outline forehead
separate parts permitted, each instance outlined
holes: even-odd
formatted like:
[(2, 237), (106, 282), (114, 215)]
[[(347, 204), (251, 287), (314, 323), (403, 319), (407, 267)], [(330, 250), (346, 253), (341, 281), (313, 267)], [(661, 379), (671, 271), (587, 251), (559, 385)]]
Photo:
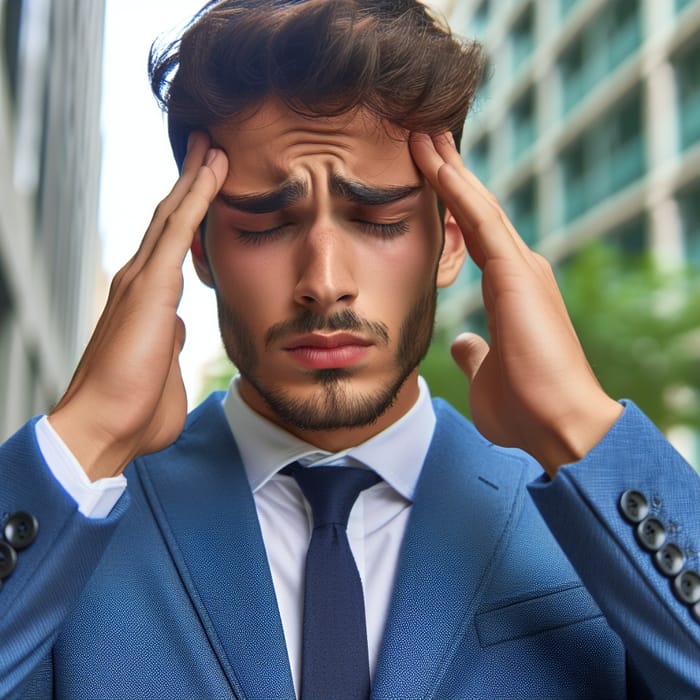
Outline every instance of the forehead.
[(325, 176), (329, 180), (334, 174), (376, 185), (414, 185), (422, 179), (411, 157), (408, 145), (408, 132), (382, 120), (362, 109), (335, 117), (307, 117), (297, 114), (281, 103), (269, 101), (243, 122), (224, 124), (210, 129), (213, 143), (226, 151), (229, 161), (229, 171), (224, 188), (242, 194), (280, 184), (292, 176), (313, 182)]

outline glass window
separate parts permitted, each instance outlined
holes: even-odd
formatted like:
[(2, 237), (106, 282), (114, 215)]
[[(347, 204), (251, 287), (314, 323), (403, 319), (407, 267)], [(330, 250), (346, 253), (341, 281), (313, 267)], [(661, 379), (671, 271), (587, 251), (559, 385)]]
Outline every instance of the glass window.
[(0, 8), (3, 8), (4, 17), (0, 20), (0, 24), (3, 28), (4, 59), (7, 72), (7, 77), (11, 98), (16, 101), (19, 66), (20, 29), (22, 13), (22, 0), (5, 0), (4, 7), (0, 2)]
[(636, 90), (627, 96), (607, 114), (596, 122), (562, 153), (560, 164), (564, 198), (564, 220), (568, 222), (579, 216), (642, 176), (645, 169), (645, 157), (642, 116), (641, 92)]
[(512, 60), (514, 70), (518, 70), (526, 59), (530, 56), (534, 49), (535, 37), (535, 20), (534, 7), (530, 4), (516, 21), (512, 27), (510, 33), (510, 37), (512, 52)]
[(638, 256), (644, 253), (647, 249), (647, 243), (646, 222), (643, 217), (639, 217), (623, 224), (606, 235), (604, 240), (614, 245), (627, 254), (634, 256)]
[(639, 0), (616, 0), (604, 5), (602, 11), (591, 20), (572, 41), (559, 58), (558, 67), (562, 96), (561, 102), (563, 113), (566, 113), (593, 90), (625, 60), (639, 48), (642, 36), (639, 4)]
[(485, 184), (488, 184), (490, 176), (490, 146), (488, 136), (484, 136), (470, 148), (465, 159), (466, 166)]
[(681, 216), (684, 241), (685, 254), (688, 262), (700, 268), (700, 182), (697, 182), (679, 194), (678, 200)]
[(524, 153), (532, 145), (536, 138), (535, 95), (534, 90), (530, 89), (514, 104), (511, 113), (512, 155), (515, 160)]
[(518, 232), (525, 242), (530, 246), (534, 245), (538, 238), (537, 221), (536, 191), (534, 180), (530, 180), (525, 184), (513, 192), (506, 202), (505, 209), (510, 219)]
[(680, 148), (686, 149), (700, 140), (700, 43), (696, 43), (680, 53), (675, 60), (678, 106), (680, 141)]
[(490, 4), (489, 0), (482, 0), (475, 10), (469, 22), (468, 33), (480, 39), (486, 32), (488, 27), (490, 12)]

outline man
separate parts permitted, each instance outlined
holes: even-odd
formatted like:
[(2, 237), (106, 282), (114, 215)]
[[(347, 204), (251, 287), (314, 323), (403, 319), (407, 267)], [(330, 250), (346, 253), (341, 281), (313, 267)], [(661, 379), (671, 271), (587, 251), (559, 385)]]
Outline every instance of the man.
[[(618, 404), (602, 391), (586, 361), (547, 263), (525, 246), (491, 195), (463, 165), (454, 145), (480, 74), (477, 50), (457, 44), (417, 2), (228, 0), (208, 6), (177, 44), (152, 60), (152, 79), (169, 112), (170, 137), (182, 176), (156, 211), (138, 252), (116, 277), (104, 312), (67, 392), (48, 418), (32, 421), (1, 448), (6, 547), (0, 628), (0, 686), (3, 694), (30, 697), (325, 697), (368, 697), (393, 698), (691, 697), (700, 691), (700, 676), (699, 479), (632, 404)], [(456, 341), (452, 354), (471, 382), (472, 413), (481, 435), (443, 402), (431, 403), (417, 368), (431, 337), (436, 289), (454, 281), (467, 252), (481, 268), (491, 343), (467, 334)], [(177, 358), (185, 333), (177, 314), (183, 260), (190, 247), (199, 276), (216, 290), (223, 343), (240, 372), (226, 395), (213, 395), (187, 419)], [(318, 620), (315, 576), (333, 577), (330, 564), (309, 567), (321, 508), (307, 483), (311, 473), (379, 478), (361, 491), (349, 515), (348, 536), (362, 591), (349, 607), (333, 587), (322, 593), (334, 602)], [(329, 629), (340, 640), (357, 623), (363, 634), (318, 650)], [(334, 581), (343, 591), (351, 576), (344, 573)]]

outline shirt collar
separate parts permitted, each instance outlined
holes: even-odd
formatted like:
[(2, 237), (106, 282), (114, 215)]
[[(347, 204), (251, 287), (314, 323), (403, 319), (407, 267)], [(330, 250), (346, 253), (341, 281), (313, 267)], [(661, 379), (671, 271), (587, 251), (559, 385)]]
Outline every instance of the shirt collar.
[(240, 396), (238, 385), (239, 378), (235, 376), (223, 400), (223, 409), (240, 453), (252, 491), (257, 492), (284, 466), (301, 459), (309, 463), (321, 460), (327, 463), (342, 457), (350, 457), (373, 469), (380, 477), (405, 498), (412, 501), (417, 481), (433, 435), (436, 420), (428, 387), (423, 379), (419, 377), (419, 397), (411, 409), (395, 423), (363, 443), (338, 453), (326, 452), (284, 430), (251, 409)]

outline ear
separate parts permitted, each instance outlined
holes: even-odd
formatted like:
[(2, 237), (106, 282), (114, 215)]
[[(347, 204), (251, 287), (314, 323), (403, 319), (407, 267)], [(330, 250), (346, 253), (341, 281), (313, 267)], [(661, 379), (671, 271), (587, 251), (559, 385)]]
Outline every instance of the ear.
[(466, 256), (466, 247), (462, 233), (456, 221), (450, 212), (446, 209), (444, 223), (444, 244), (441, 256), (438, 265), (437, 282), (437, 286), (441, 288), (446, 287), (452, 284), (456, 278), (462, 267)]
[(213, 288), (214, 284), (209, 264), (205, 254), (201, 236), (201, 227), (197, 232), (192, 242), (191, 249), (192, 260), (197, 274), (200, 280), (206, 285)]

